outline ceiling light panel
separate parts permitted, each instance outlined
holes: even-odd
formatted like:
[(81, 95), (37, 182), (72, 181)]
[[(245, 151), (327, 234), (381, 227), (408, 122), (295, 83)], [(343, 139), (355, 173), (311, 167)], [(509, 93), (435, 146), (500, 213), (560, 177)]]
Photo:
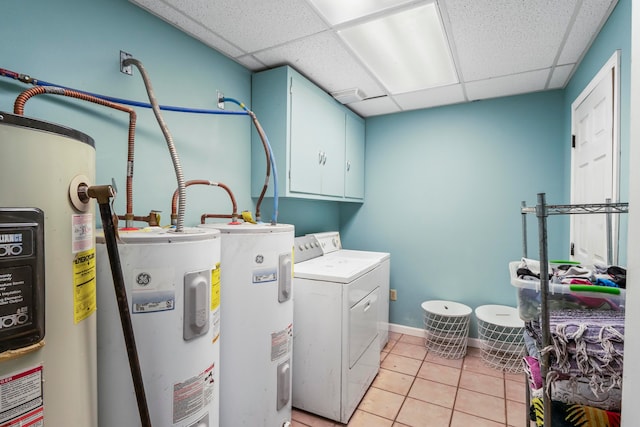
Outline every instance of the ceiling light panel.
[(391, 94), (395, 94), (458, 83), (450, 52), (436, 5), (433, 3), (374, 20), (339, 31), (338, 33), (352, 50), (370, 69)]
[(324, 17), (330, 25), (335, 25), (349, 21), (378, 12), (386, 10), (409, 2), (413, 0), (350, 0), (346, 1), (342, 0), (309, 0)]

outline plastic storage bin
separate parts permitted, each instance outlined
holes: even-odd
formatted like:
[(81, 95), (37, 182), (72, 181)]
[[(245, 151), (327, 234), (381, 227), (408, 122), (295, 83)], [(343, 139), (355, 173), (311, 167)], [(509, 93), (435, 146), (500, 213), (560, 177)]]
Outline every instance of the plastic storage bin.
[[(602, 310), (624, 310), (626, 293), (625, 289), (600, 286), (570, 285), (549, 283), (548, 302), (549, 310), (568, 309), (572, 308)], [(509, 265), (511, 283), (517, 290), (519, 317), (524, 321), (538, 320), (540, 314), (541, 292), (541, 285), (539, 280), (525, 280), (517, 278), (517, 271), (521, 261), (512, 261)]]
[(485, 364), (494, 369), (512, 373), (523, 373), (522, 359), (525, 349), (523, 332), (525, 323), (519, 318), (518, 310), (512, 307), (500, 305), (484, 305), (476, 308), (475, 313), (478, 325), (478, 334), (481, 350), (481, 356)]
[(423, 302), (421, 306), (424, 311), (425, 341), (425, 345), (429, 351), (441, 357), (451, 359), (459, 359), (466, 355), (469, 328), (469, 318), (472, 311), (471, 308), (463, 304), (455, 302), (438, 300), (429, 301)]

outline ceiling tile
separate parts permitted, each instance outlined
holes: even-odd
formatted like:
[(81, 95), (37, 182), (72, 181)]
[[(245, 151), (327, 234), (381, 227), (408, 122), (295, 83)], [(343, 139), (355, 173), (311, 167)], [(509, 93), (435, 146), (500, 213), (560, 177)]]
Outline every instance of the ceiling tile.
[(161, 0), (192, 17), (203, 25), (222, 35), (245, 53), (250, 53), (318, 32), (327, 28), (321, 19), (310, 7), (307, 3), (297, 0), (281, 0), (275, 1), (253, 0), (244, 0), (240, 2), (236, 0)]
[(557, 53), (571, 19), (577, 0), (542, 0), (534, 1), (512, 0), (441, 0), (441, 7), (448, 18), (463, 80), (470, 81), (518, 73), (531, 70), (551, 67), (554, 63)]
[(365, 92), (366, 97), (374, 97), (386, 94), (383, 89), (351, 54), (344, 47), (336, 35), (329, 32), (325, 32), (288, 44), (254, 54), (257, 59), (271, 67), (286, 64), (291, 66), (313, 81), (329, 93), (347, 89), (358, 88)]
[(250, 70), (255, 71), (265, 69), (269, 67), (260, 61), (252, 55), (243, 55), (234, 59), (238, 62)]
[(175, 27), (208, 45), (231, 57), (240, 56), (243, 52), (223, 38), (211, 30), (194, 19), (189, 13), (185, 13), (162, 1), (152, 0), (129, 0), (132, 2), (169, 23)]
[(470, 101), (519, 94), (544, 90), (547, 79), (549, 75), (550, 69), (547, 69), (496, 78), (467, 83), (465, 85), (468, 97)]
[(369, 99), (359, 102), (349, 104), (348, 107), (360, 115), (364, 117), (393, 113), (401, 111), (390, 97), (385, 96), (383, 97)]
[(410, 110), (451, 104), (464, 102), (466, 100), (462, 86), (463, 85), (458, 84), (449, 86), (402, 94), (393, 96), (393, 98), (403, 110)]
[(567, 65), (559, 66), (554, 68), (550, 82), (549, 81), (548, 89), (555, 89), (564, 88), (576, 64), (569, 64)]
[(617, 3), (617, 0), (600, 0), (596, 1), (583, 2), (582, 6), (575, 21), (558, 61), (558, 64), (562, 64), (577, 63), (582, 57), (586, 47), (588, 47), (591, 42), (604, 23), (607, 16), (607, 12), (612, 3)]

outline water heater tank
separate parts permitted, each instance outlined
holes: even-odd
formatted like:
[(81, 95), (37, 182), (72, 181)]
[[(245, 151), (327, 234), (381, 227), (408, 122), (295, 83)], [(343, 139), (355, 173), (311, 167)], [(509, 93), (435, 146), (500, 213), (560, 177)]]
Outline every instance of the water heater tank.
[(282, 427), (291, 422), (291, 383), (293, 321), (292, 256), (294, 237), (294, 226), (285, 224), (246, 224), (236, 225), (211, 223), (200, 227), (221, 230), (221, 363), (220, 426), (225, 427)]
[(80, 200), (77, 191), (79, 184), (93, 185), (95, 177), (95, 151), (93, 139), (77, 130), (0, 111), (0, 254), (0, 425), (97, 426), (96, 283), (94, 202)]
[[(152, 425), (156, 427), (218, 427), (219, 423), (220, 329), (220, 231), (186, 227), (182, 232), (156, 227), (147, 229), (130, 231), (119, 230), (118, 248), (139, 361)], [(97, 238), (98, 282), (98, 356), (99, 424), (106, 427), (117, 426), (135, 427), (141, 425), (114, 288), (104, 236), (99, 233)]]

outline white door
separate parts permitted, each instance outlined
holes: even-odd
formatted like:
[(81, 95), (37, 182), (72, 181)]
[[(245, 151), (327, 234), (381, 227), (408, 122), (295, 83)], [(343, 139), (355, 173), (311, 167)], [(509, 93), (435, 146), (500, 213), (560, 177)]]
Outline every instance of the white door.
[[(618, 159), (619, 155), (617, 126), (618, 110), (617, 80), (618, 60), (616, 53), (572, 105), (572, 124), (574, 139), (574, 146), (572, 150), (572, 177), (571, 204), (586, 204), (603, 203), (608, 199), (614, 202), (618, 202)], [(591, 264), (595, 263), (608, 264), (614, 259), (617, 252), (617, 215), (611, 215), (613, 241), (610, 255), (607, 248), (607, 236), (606, 215), (592, 214), (588, 215), (571, 215), (571, 225), (572, 259)]]

